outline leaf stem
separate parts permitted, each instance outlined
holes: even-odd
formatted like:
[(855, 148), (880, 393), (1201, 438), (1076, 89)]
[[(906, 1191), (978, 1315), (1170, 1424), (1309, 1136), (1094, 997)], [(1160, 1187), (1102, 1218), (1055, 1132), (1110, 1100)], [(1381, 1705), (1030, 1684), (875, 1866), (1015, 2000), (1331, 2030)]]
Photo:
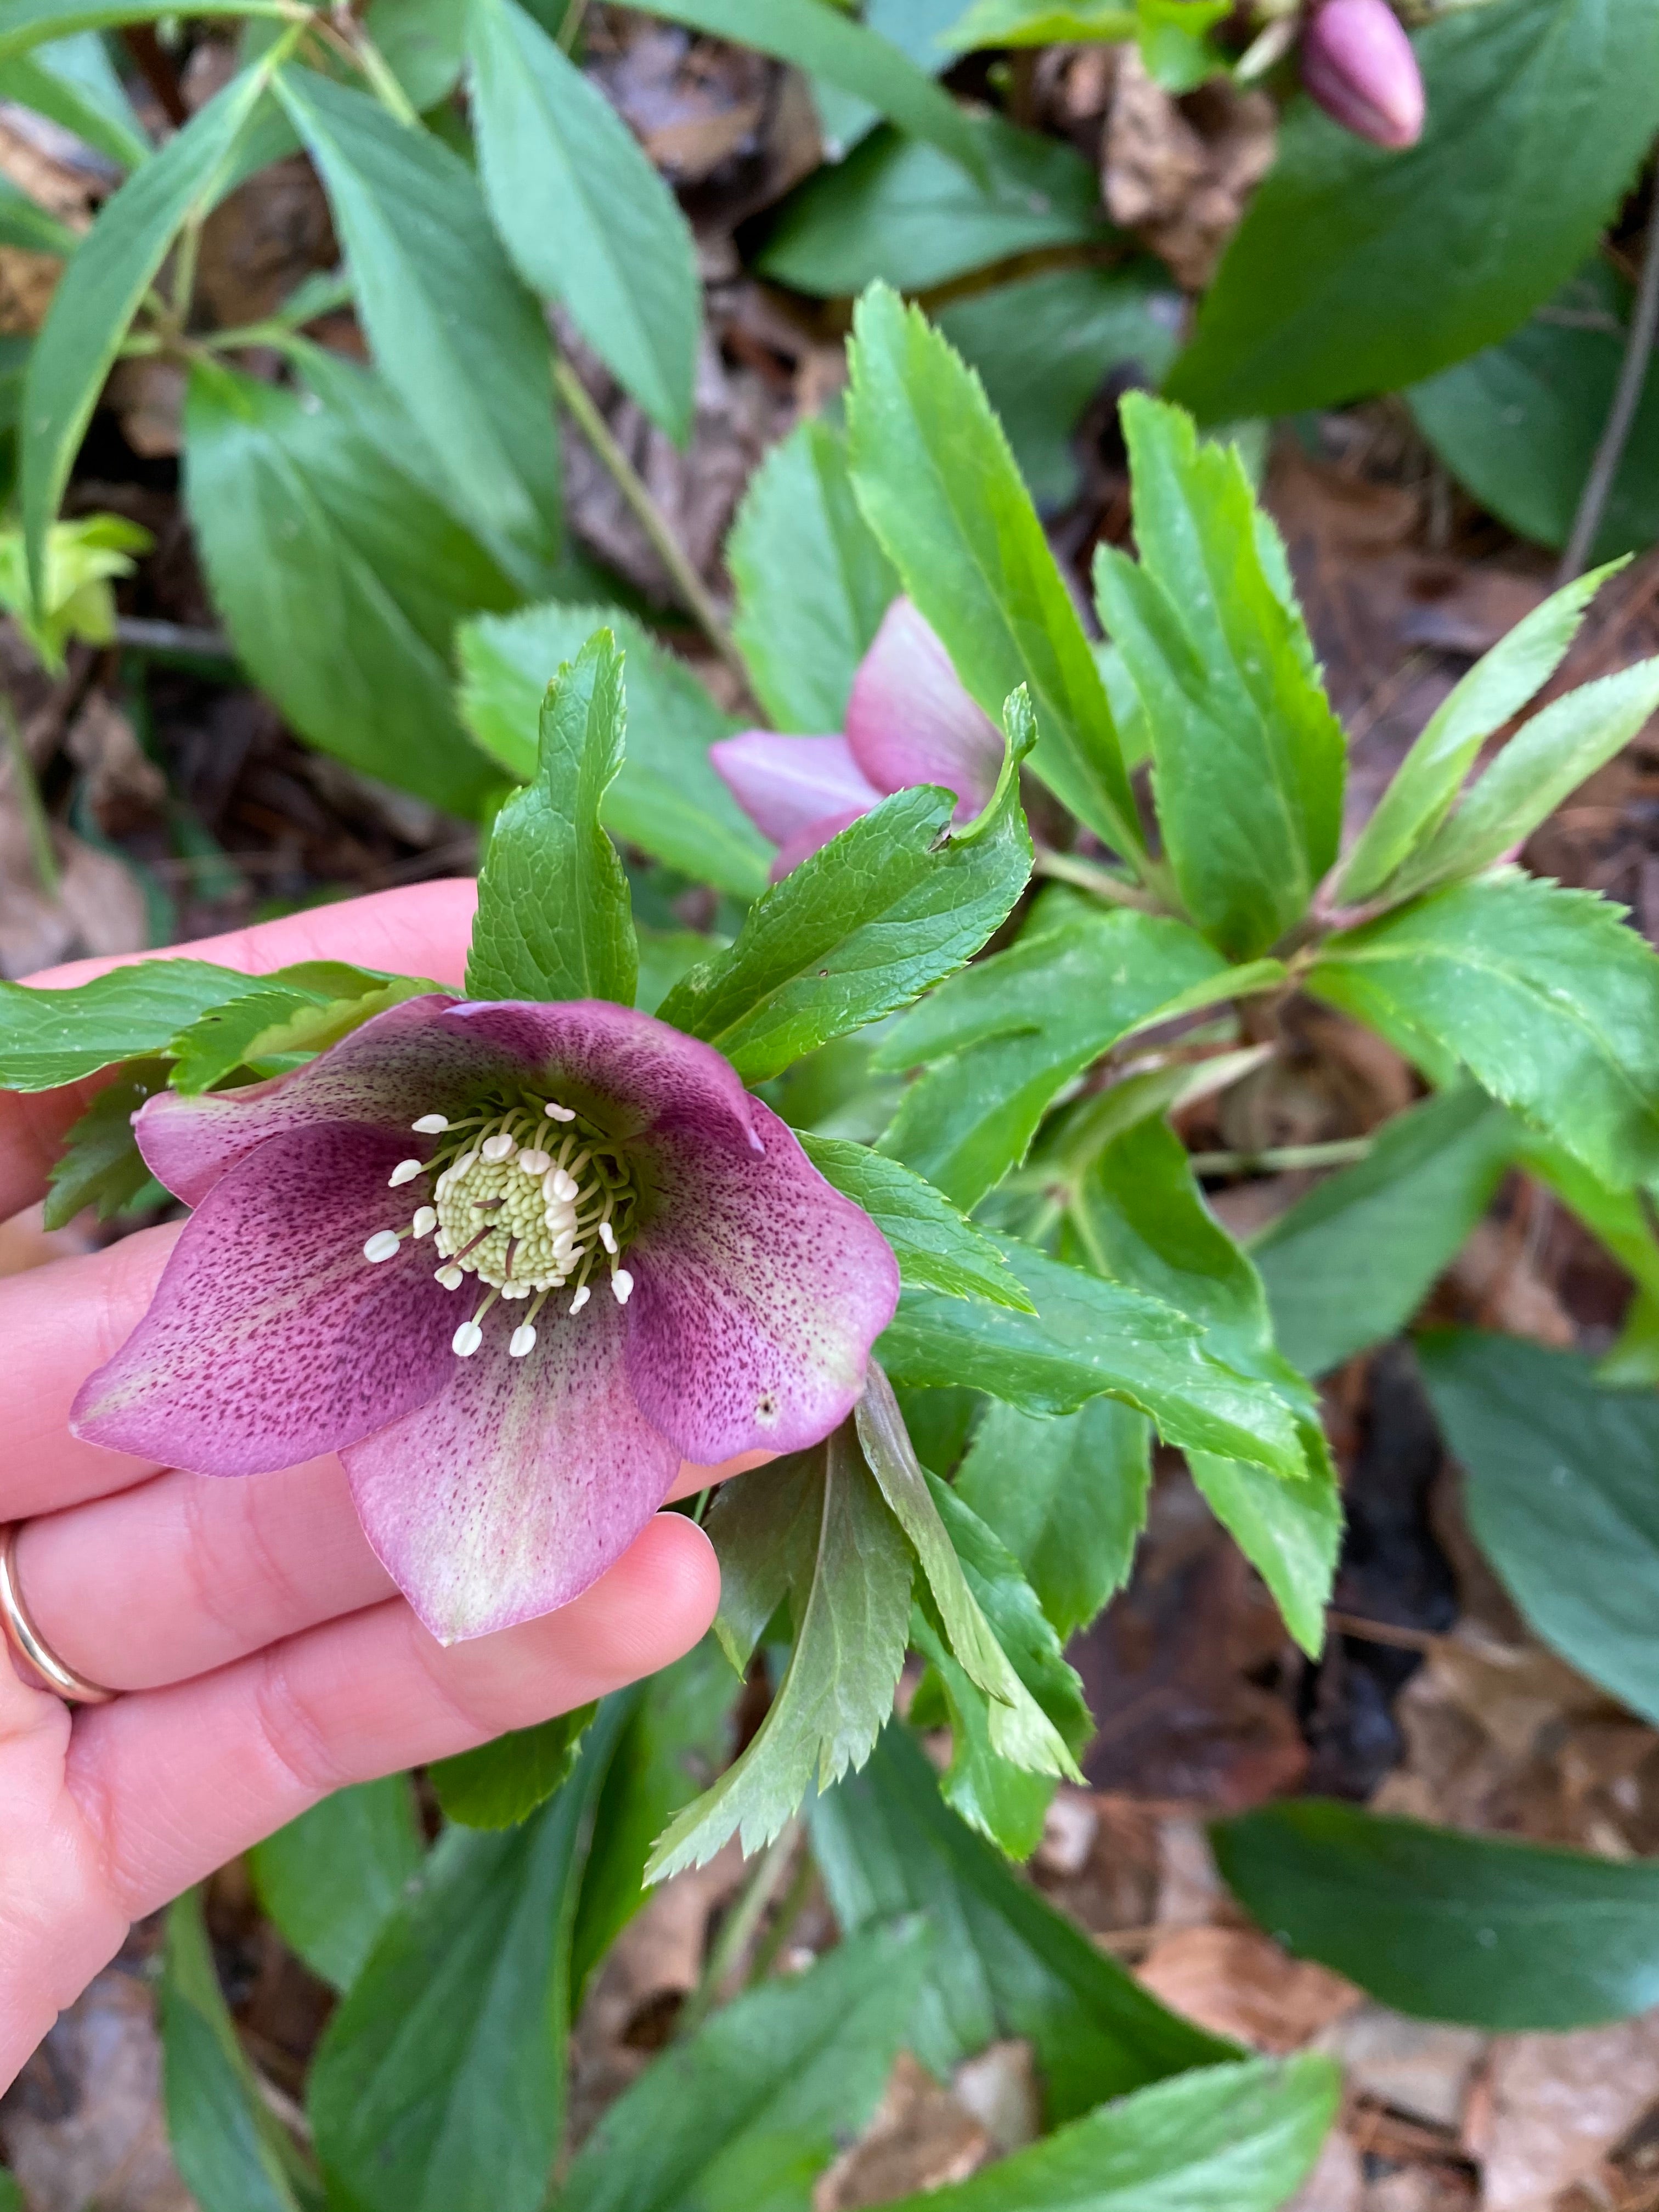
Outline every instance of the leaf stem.
[(617, 486), (669, 574), (683, 603), (728, 667), (748, 686), (748, 673), (711, 597), (647, 486), (614, 436), (603, 415), (567, 359), (556, 357), (553, 374), (558, 396), (586, 441)]
[(1644, 388), (1659, 329), (1659, 198), (1656, 194), (1650, 218), (1643, 262), (1624, 356), (1611, 407), (1583, 491), (1571, 534), (1558, 570), (1557, 586), (1567, 584), (1583, 572), (1602, 523)]
[(720, 1930), (696, 1988), (689, 1994), (675, 2024), (675, 2040), (684, 2040), (694, 2033), (719, 2000), (720, 1991), (744, 1955), (793, 1863), (800, 1837), (799, 1819), (792, 1818), (763, 1853)]
[(572, 54), (587, 10), (588, 0), (568, 0), (556, 36), (557, 46), (567, 54)]
[(58, 896), (61, 879), (52, 838), (50, 824), (33, 769), (12, 703), (3, 692), (0, 690), (0, 720), (3, 725), (33, 866), (41, 890), (49, 899)]
[(1034, 864), (1034, 872), (1086, 890), (1105, 901), (1153, 914), (1164, 911), (1158, 900), (1150, 893), (1129, 882), (1108, 866), (1079, 855), (1038, 846)]
[(1319, 1143), (1271, 1148), (1258, 1152), (1220, 1152), (1191, 1154), (1188, 1165), (1199, 1176), (1285, 1171), (1353, 1164), (1367, 1158), (1374, 1142), (1369, 1136)]
[(331, 21), (318, 21), (317, 30), (362, 75), (379, 102), (395, 120), (406, 126), (420, 128), (420, 116), (383, 55), (350, 7), (349, 0), (337, 0)]

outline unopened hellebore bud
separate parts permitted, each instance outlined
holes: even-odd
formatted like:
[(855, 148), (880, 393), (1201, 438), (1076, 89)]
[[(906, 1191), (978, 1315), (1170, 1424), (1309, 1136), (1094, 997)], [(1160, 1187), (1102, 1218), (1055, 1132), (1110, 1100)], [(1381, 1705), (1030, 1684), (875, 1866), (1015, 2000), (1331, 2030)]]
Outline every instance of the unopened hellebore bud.
[(1398, 149), (1413, 145), (1421, 135), (1425, 112), (1424, 88), (1413, 47), (1387, 0), (1315, 0), (1303, 39), (1301, 78), (1310, 96), (1346, 130), (1382, 146)]

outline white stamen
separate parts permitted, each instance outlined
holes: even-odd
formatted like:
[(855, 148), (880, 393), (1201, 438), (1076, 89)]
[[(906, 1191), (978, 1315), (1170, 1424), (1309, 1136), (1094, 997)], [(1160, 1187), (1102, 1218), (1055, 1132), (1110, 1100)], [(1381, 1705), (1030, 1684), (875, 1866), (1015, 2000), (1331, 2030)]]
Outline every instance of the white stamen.
[(527, 1323), (520, 1326), (515, 1330), (510, 1340), (508, 1349), (510, 1356), (519, 1359), (526, 1357), (533, 1347), (537, 1340), (537, 1332), (534, 1327)]
[(461, 1324), (455, 1333), (453, 1340), (453, 1351), (458, 1357), (465, 1358), (472, 1356), (481, 1346), (483, 1340), (483, 1331), (477, 1322), (470, 1321)]
[(618, 1268), (613, 1272), (611, 1279), (611, 1287), (618, 1305), (626, 1305), (634, 1287), (634, 1279), (630, 1273), (625, 1269)]
[(400, 1249), (400, 1239), (397, 1233), (390, 1231), (382, 1231), (371, 1237), (363, 1247), (364, 1257), (372, 1263), (381, 1263), (396, 1257)]
[(551, 1156), (545, 1152), (535, 1147), (526, 1147), (519, 1152), (516, 1165), (529, 1176), (544, 1176), (552, 1164)]
[(447, 1118), (441, 1115), (434, 1113), (423, 1115), (414, 1121), (411, 1126), (416, 1133), (425, 1134), (437, 1134), (447, 1130), (450, 1125)]
[(431, 1233), (435, 1227), (438, 1217), (434, 1208), (428, 1205), (416, 1210), (414, 1218), (411, 1232), (417, 1240), (423, 1238)]
[(552, 1169), (545, 1179), (544, 1190), (549, 1198), (567, 1204), (574, 1202), (579, 1195), (580, 1187), (575, 1179), (562, 1166)]
[(388, 1187), (395, 1188), (414, 1180), (424, 1171), (424, 1163), (417, 1159), (410, 1158), (399, 1162), (388, 1179)]
[(618, 1253), (618, 1247), (614, 1232), (608, 1220), (604, 1220), (598, 1224), (598, 1234), (601, 1243), (606, 1252), (613, 1256)]
[(435, 1272), (436, 1281), (447, 1290), (453, 1290), (459, 1287), (464, 1279), (464, 1270), (453, 1264), (448, 1264)]
[(574, 1121), (576, 1117), (574, 1109), (570, 1109), (555, 1102), (548, 1102), (544, 1108), (545, 1115), (562, 1124)]
[(591, 1294), (590, 1286), (584, 1285), (575, 1292), (570, 1305), (569, 1311), (574, 1314), (580, 1310), (589, 1300)]
[(509, 1133), (501, 1131), (486, 1139), (479, 1149), (484, 1160), (492, 1164), (496, 1164), (510, 1157), (516, 1148), (516, 1140)]

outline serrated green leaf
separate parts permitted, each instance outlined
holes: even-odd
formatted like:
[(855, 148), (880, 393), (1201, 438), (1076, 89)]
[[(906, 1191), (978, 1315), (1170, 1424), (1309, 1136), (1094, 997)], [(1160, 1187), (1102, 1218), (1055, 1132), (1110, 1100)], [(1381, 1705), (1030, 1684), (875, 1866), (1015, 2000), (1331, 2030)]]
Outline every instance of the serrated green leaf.
[(869, 1213), (896, 1253), (902, 1280), (959, 1297), (975, 1298), (1025, 1311), (1033, 1310), (995, 1244), (917, 1174), (866, 1146), (800, 1133), (800, 1142), (809, 1158), (827, 1180)]
[(520, 781), (528, 781), (536, 771), (538, 714), (547, 683), (562, 661), (573, 659), (596, 628), (610, 627), (626, 653), (629, 747), (616, 781), (606, 793), (602, 818), (614, 836), (690, 876), (747, 899), (765, 889), (772, 848), (744, 817), (708, 760), (708, 746), (737, 726), (716, 706), (698, 678), (632, 617), (608, 606), (550, 602), (503, 617), (484, 617), (464, 626), (458, 639), (463, 676), (459, 709), (478, 744)]
[[(410, 477), (398, 472), (330, 395), (299, 394), (214, 364), (197, 362), (191, 371), (185, 406), (185, 495), (214, 592), (242, 660), (301, 736), (357, 768), (463, 814), (473, 813), (498, 778), (471, 745), (449, 704), (449, 654), (456, 623), (466, 615), (512, 604), (514, 588), (484, 548)], [(364, 374), (341, 364), (339, 377), (371, 386)]]
[(1482, 1086), (1560, 1143), (1611, 1188), (1626, 1188), (1659, 1174), (1659, 957), (1620, 918), (1623, 910), (1596, 896), (1509, 872), (1441, 890), (1364, 927), (1328, 939), (1306, 979), (1310, 991), (1375, 1027), (1438, 1080), (1459, 1060)]
[(1009, 746), (996, 792), (980, 817), (965, 830), (949, 834), (952, 795), (937, 787), (916, 786), (887, 798), (795, 868), (755, 904), (730, 951), (691, 973), (664, 1001), (659, 1018), (719, 1047), (748, 1082), (764, 1081), (813, 1048), (891, 1012), (969, 959), (1012, 909), (1030, 876), (1032, 848), (1018, 798), (1018, 769), (1030, 746), (1030, 708), (1018, 697), (1008, 702)]
[(625, 726), (623, 658), (611, 631), (600, 630), (550, 684), (542, 708), (540, 764), (536, 781), (508, 801), (497, 816), (479, 879), (479, 901), (465, 979), (469, 994), (478, 999), (565, 1000), (603, 997), (631, 1007), (637, 978), (637, 952), (626, 872), (600, 821), (601, 804), (623, 759)]
[(1500, 2033), (1563, 2030), (1634, 2016), (1659, 2002), (1659, 1864), (1623, 1862), (1374, 1815), (1336, 1801), (1307, 1799), (1278, 1803), (1213, 1826), (1211, 1836), (1224, 1877), (1253, 1916), (1285, 1947), (1346, 1975), (1384, 2004), (1417, 2017), (1455, 2021)]
[(100, 1222), (123, 1212), (153, 1185), (149, 1171), (138, 1151), (131, 1125), (132, 1116), (149, 1097), (167, 1087), (170, 1069), (166, 1060), (138, 1060), (126, 1064), (102, 1087), (63, 1140), (63, 1147), (50, 1172), (43, 1224), (49, 1231), (64, 1227), (84, 1208), (93, 1206)]
[(862, 1765), (888, 1719), (906, 1645), (914, 1561), (909, 1546), (867, 1468), (849, 1423), (820, 1445), (722, 1486), (706, 1523), (726, 1571), (744, 1592), (750, 1618), (770, 1591), (788, 1595), (794, 1634), (787, 1667), (761, 1728), (737, 1761), (663, 1832), (646, 1869), (650, 1881), (706, 1862), (735, 1834), (746, 1855), (775, 1838), (812, 1790), (825, 1790), (849, 1768)]
[(163, 1052), (175, 1036), (203, 1013), (248, 994), (248, 976), (196, 960), (150, 959), (119, 968), (78, 986), (42, 989), (0, 979), (0, 1088), (25, 1091), (52, 1089), (88, 1077), (117, 1063)]
[(1486, 1211), (1517, 1142), (1516, 1125), (1476, 1086), (1464, 1085), (1397, 1115), (1379, 1131), (1367, 1158), (1328, 1177), (1279, 1217), (1250, 1249), (1272, 1310), (1275, 1339), (1286, 1356), (1307, 1375), (1319, 1376), (1403, 1327)]
[(1257, 2061), (1194, 2071), (1107, 2106), (959, 2183), (896, 2201), (892, 2212), (1275, 2212), (1306, 2178), (1337, 2114), (1342, 2087), (1340, 2071), (1327, 2057), (1308, 2053), (1285, 2062)]
[(1126, 1582), (1146, 1512), (1151, 1481), (1151, 1426), (1145, 1415), (1113, 1399), (1100, 1396), (1070, 1414), (1042, 1418), (998, 1402), (987, 1408), (955, 1480), (956, 1492), (1018, 1558), (1056, 1632), (1065, 1639), (1092, 1623), (1112, 1594)]
[(1337, 852), (1345, 764), (1343, 735), (1312, 668), (1312, 652), (1298, 611), (1283, 602), (1263, 564), (1254, 491), (1235, 448), (1198, 441), (1189, 417), (1142, 394), (1128, 394), (1119, 410), (1129, 451), (1139, 565), (1109, 545), (1097, 550), (1094, 577), (1101, 617), (1138, 691), (1151, 737), (1157, 805), (1170, 862), (1188, 913), (1222, 949), (1238, 960), (1262, 953), (1298, 920)]
[(275, 88), (322, 179), (375, 362), (444, 468), (455, 507), (483, 533), (497, 532), (516, 555), (515, 579), (526, 591), (544, 586), (560, 552), (560, 486), (548, 334), (535, 306), (512, 271), (467, 164), (428, 131), (401, 126), (370, 96), (309, 70), (289, 68), (278, 74)]
[(1019, 685), (1028, 688), (1039, 736), (1031, 767), (1088, 827), (1126, 857), (1140, 854), (1143, 844), (1107, 698), (1091, 650), (1006, 441), (976, 378), (942, 337), (886, 287), (877, 286), (858, 304), (848, 413), (853, 477), (866, 518), (915, 605), (942, 640), (966, 689), (993, 714)]
[(562, 2212), (678, 2212), (695, 2203), (702, 2212), (811, 2212), (813, 2181), (841, 2145), (856, 2137), (876, 2107), (916, 2000), (931, 1939), (925, 1924), (914, 1920), (854, 1938), (833, 1949), (804, 1974), (769, 1983), (738, 1999), (659, 2060), (611, 2106), (580, 2153), (558, 2200)]
[(409, 1777), (399, 1774), (337, 1791), (252, 1849), (249, 1862), (260, 1902), (289, 1947), (337, 1991), (349, 1990), (424, 1856)]
[[(1659, 18), (1646, 0), (1498, 0), (1500, 3), (1448, 13), (1414, 39), (1427, 94), (1427, 121), (1419, 143), (1401, 152), (1375, 147), (1347, 133), (1304, 99), (1288, 112), (1274, 168), (1257, 191), (1201, 307), (1196, 336), (1170, 380), (1169, 392), (1208, 422), (1289, 413), (1411, 384), (1502, 337), (1577, 269), (1628, 187), (1659, 120)], [(1495, 240), (1525, 235), (1525, 252), (1495, 249)]]
[(1621, 563), (1611, 563), (1571, 581), (1543, 602), (1476, 663), (1431, 716), (1396, 771), (1340, 872), (1335, 896), (1350, 903), (1368, 900), (1382, 889), (1415, 848), (1431, 836), (1443, 823), (1484, 742), (1523, 707), (1554, 672), (1577, 636), (1590, 599)]
[(997, 2038), (1024, 2037), (1035, 2050), (1048, 2125), (1060, 2125), (1107, 2098), (1176, 2073), (1237, 2057), (1237, 2049), (1175, 2016), (1010, 1869), (1003, 1857), (945, 1806), (927, 1759), (908, 1732), (895, 1726), (878, 1743), (868, 1765), (808, 1808), (812, 1849), (838, 1922), (846, 1935), (915, 1911), (926, 1913), (937, 1933), (909, 2041), (919, 2057), (940, 2076)]
[(682, 444), (690, 434), (702, 301), (691, 232), (672, 192), (611, 103), (514, 0), (468, 0), (466, 15), (480, 173), (493, 219), (520, 275), (536, 291), (563, 301), (580, 331), (648, 414)]
[(812, 416), (773, 447), (750, 482), (726, 543), (726, 558), (738, 594), (732, 629), (757, 697), (776, 730), (825, 733), (842, 729), (854, 673), (899, 586), (897, 577), (858, 509), (842, 434), (821, 418)]
[(597, 1704), (588, 1704), (531, 1729), (513, 1731), (467, 1752), (434, 1764), (428, 1773), (443, 1813), (450, 1820), (473, 1829), (498, 1830), (518, 1826), (562, 1786), (573, 1773), (585, 1734), (597, 1715)]

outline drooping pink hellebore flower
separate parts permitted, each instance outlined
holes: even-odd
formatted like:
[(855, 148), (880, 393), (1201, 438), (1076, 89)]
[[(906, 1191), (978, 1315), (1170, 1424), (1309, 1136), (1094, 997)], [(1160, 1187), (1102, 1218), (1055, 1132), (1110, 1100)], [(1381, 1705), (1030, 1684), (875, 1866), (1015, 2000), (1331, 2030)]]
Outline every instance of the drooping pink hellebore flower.
[(1403, 149), (1418, 143), (1426, 112), (1423, 82), (1411, 41), (1387, 0), (1316, 0), (1301, 43), (1301, 80), (1312, 98), (1346, 130), (1387, 149)]
[(862, 1392), (869, 1349), (896, 1310), (897, 1265), (875, 1224), (817, 1174), (792, 1133), (709, 1046), (611, 1002), (468, 1003), (434, 994), (393, 1007), (296, 1073), (231, 1094), (152, 1098), (135, 1125), (143, 1157), (166, 1187), (195, 1207), (138, 1329), (76, 1400), (74, 1432), (97, 1443), (206, 1474), (253, 1475), (339, 1451), (368, 1540), (426, 1626), (446, 1642), (494, 1631), (564, 1605), (614, 1563), (664, 1501), (683, 1457), (707, 1465), (752, 1449), (804, 1449), (838, 1425)]
[(801, 736), (750, 730), (711, 745), (710, 758), (739, 803), (758, 828), (781, 847), (771, 872), (776, 881), (885, 797), (916, 784), (938, 784), (957, 794), (956, 821), (972, 820), (994, 792), (1005, 753), (1004, 737), (960, 684), (940, 639), (909, 601), (901, 597), (889, 608), (854, 677), (842, 735)]

